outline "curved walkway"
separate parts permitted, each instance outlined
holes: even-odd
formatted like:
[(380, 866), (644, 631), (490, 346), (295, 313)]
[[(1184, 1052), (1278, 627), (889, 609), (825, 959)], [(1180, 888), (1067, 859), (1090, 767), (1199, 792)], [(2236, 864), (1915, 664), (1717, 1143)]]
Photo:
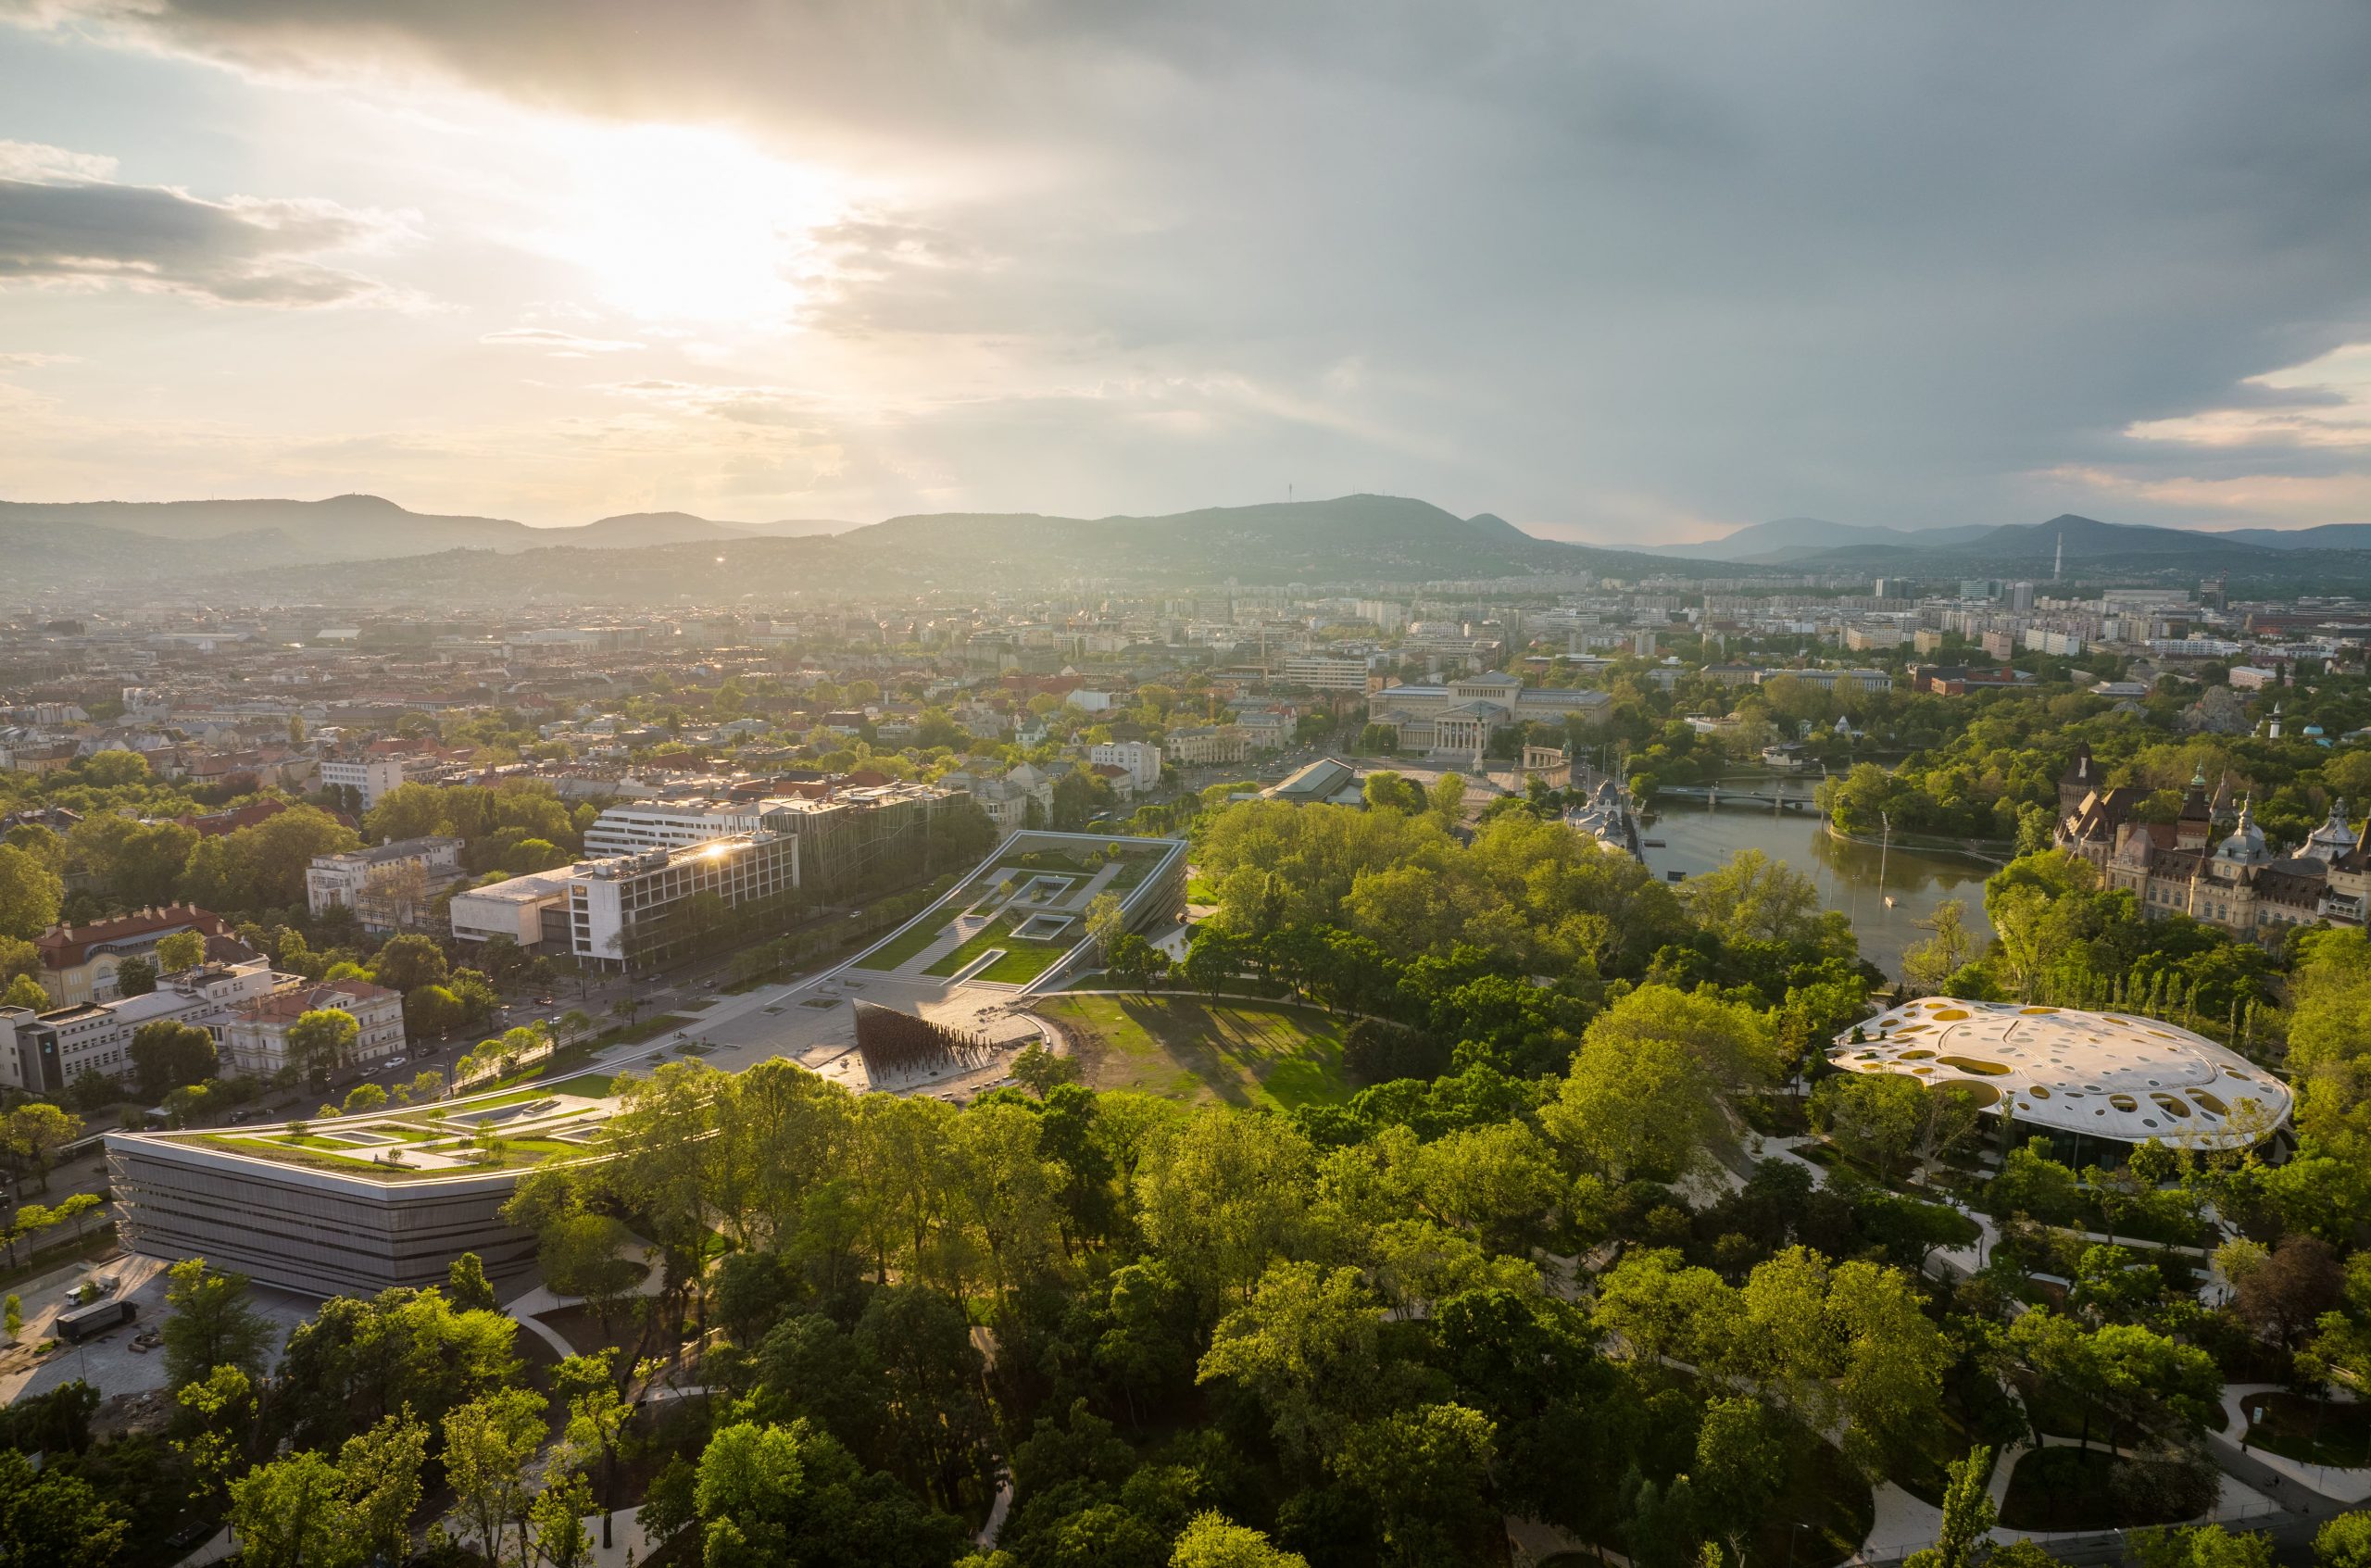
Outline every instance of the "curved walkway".
[(2221, 1398), (2227, 1424), (2223, 1431), (2209, 1435), (2219, 1460), (2231, 1474), (2251, 1474), (2253, 1484), (2288, 1502), (2293, 1498), (2299, 1506), (2290, 1512), (2311, 1512), (2310, 1499), (2352, 1507), (2371, 1499), (2371, 1468), (2339, 1468), (2306, 1463), (2251, 1445), (2232, 1434), (2245, 1434), (2251, 1429), (2243, 1404), (2248, 1396), (2288, 1391), (2277, 1384), (2226, 1385)]

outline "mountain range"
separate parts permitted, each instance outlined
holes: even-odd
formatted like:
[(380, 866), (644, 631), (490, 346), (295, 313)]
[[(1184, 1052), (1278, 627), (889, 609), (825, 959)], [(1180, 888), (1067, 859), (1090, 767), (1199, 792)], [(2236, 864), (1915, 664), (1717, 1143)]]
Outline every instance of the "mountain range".
[(918, 513), (859, 526), (821, 520), (728, 523), (682, 512), (631, 512), (569, 528), (535, 528), (504, 519), (414, 513), (379, 496), (354, 495), (318, 500), (39, 504), (0, 502), (0, 556), (20, 593), (114, 592), (252, 603), (261, 571), (278, 603), (626, 603), (1080, 585), (1134, 588), (1224, 583), (1374, 584), (1579, 574), (1632, 578), (1699, 568), (1719, 576), (1897, 574), (1936, 582), (1968, 576), (2046, 578), (2061, 569), (2145, 583), (2228, 572), (2235, 586), (2371, 585), (2371, 524), (2221, 533), (2115, 524), (2068, 513), (2038, 524), (1908, 529), (1853, 526), (1798, 516), (1753, 525), (1711, 544), (1621, 550), (1541, 539), (1487, 511), (1464, 518), (1417, 498), (1374, 495), (1088, 519), (1024, 513)]
[[(1424, 501), (1376, 495), (1094, 519), (1006, 513), (912, 514), (862, 526), (818, 520), (735, 524), (680, 512), (630, 513), (569, 528), (536, 528), (497, 518), (413, 513), (382, 497), (355, 495), (319, 500), (40, 504), (0, 502), (0, 553), (21, 588), (137, 589), (169, 583), (180, 592), (221, 598), (269, 569), (275, 599), (629, 602), (685, 596), (713, 599), (828, 589), (863, 593), (962, 584), (988, 588), (1085, 580), (1110, 583), (1395, 582), (1584, 572), (1632, 576), (1670, 570), (1672, 563), (1650, 555), (1537, 539), (1491, 513), (1464, 519)], [(359, 578), (353, 569), (366, 561), (384, 568)]]
[[(2039, 552), (2055, 561), (2060, 539), (2064, 539), (2066, 559), (2094, 559), (2153, 553), (2161, 557), (2244, 558), (2258, 551), (2371, 551), (2371, 523), (2332, 524), (2297, 530), (2243, 529), (2216, 532), (2110, 523), (2071, 513), (2034, 525), (1964, 525), (1913, 529), (1839, 523), (1811, 517), (1789, 517), (1743, 527), (1719, 539), (1687, 545), (1643, 546), (1651, 553), (1759, 565), (1832, 565), (1874, 550), (1895, 555), (2001, 558), (2026, 562)], [(1916, 571), (1915, 562), (1898, 560), (1904, 571)]]
[(41, 504), (0, 502), (0, 529), (11, 542), (31, 528), (206, 544), (229, 543), (237, 548), (271, 547), (286, 561), (363, 560), (458, 548), (517, 552), (561, 546), (608, 548), (839, 532), (852, 523), (809, 519), (761, 523), (721, 522), (677, 511), (621, 514), (573, 527), (539, 528), (499, 518), (415, 513), (378, 495), (345, 495), (316, 501), (272, 499)]
[(1992, 525), (1974, 525), (1913, 531), (1879, 526), (1844, 524), (1809, 517), (1788, 517), (1741, 528), (1721, 539), (1695, 544), (1644, 546), (1652, 553), (1742, 563), (1781, 565), (1829, 550), (1875, 546), (1918, 548), (1969, 542), (1992, 531)]

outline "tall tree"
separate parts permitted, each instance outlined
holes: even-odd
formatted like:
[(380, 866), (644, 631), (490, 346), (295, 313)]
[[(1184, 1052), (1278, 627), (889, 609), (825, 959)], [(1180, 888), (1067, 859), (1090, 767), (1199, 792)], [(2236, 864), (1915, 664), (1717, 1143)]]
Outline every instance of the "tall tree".
[(51, 1155), (80, 1135), (80, 1121), (54, 1104), (33, 1100), (11, 1110), (0, 1123), (0, 1139), (12, 1165), (29, 1164), (35, 1173), (41, 1190), (46, 1192)]
[[(1307, 1224), (1307, 1187), (1314, 1170), (1313, 1153), (1306, 1138), (1286, 1122), (1211, 1110), (1195, 1114), (1148, 1150), (1137, 1173), (1142, 1222), (1153, 1250), (1198, 1293), (1212, 1314), (1229, 1301), (1247, 1299), (1274, 1257), (1286, 1249)], [(1220, 1192), (1229, 1196), (1222, 1204), (1210, 1200)]]
[(1235, 1524), (1217, 1512), (1195, 1515), (1176, 1539), (1169, 1561), (1170, 1568), (1309, 1568), (1303, 1556), (1274, 1547), (1263, 1533)]
[(1950, 1462), (1938, 1540), (1934, 1546), (1911, 1555), (1904, 1568), (1967, 1568), (1988, 1540), (1997, 1516), (1988, 1487), (1993, 1452), (1988, 1448), (1978, 1446), (1962, 1459)]
[(447, 978), (448, 970), (445, 953), (433, 939), (419, 935), (400, 935), (388, 939), (372, 961), (372, 974), (377, 983), (408, 993), (422, 985), (440, 984)]
[(347, 1479), (333, 1461), (318, 1451), (301, 1449), (282, 1459), (257, 1465), (230, 1486), (229, 1522), (241, 1550), (241, 1562), (260, 1568), (359, 1568), (368, 1545), (347, 1499)]
[(546, 1435), (543, 1400), (532, 1391), (511, 1388), (453, 1409), (442, 1423), (445, 1474), (464, 1518), (474, 1527), (486, 1557), (496, 1563), (505, 1560), (506, 1542), (515, 1524), (523, 1534), (528, 1499), (525, 1470)]
[(445, 1293), (457, 1311), (492, 1311), (497, 1309), (497, 1301), (480, 1258), (475, 1252), (464, 1252), (448, 1265)]
[(387, 1418), (344, 1443), (338, 1458), (351, 1527), (362, 1544), (366, 1560), (385, 1563), (404, 1562), (411, 1553), (410, 1524), (422, 1498), (421, 1474), (429, 1440), (429, 1428), (408, 1412)]
[(175, 1392), (206, 1377), (216, 1366), (234, 1366), (252, 1377), (260, 1376), (275, 1329), (247, 1302), (248, 1277), (235, 1273), (212, 1271), (202, 1258), (191, 1258), (171, 1265), (166, 1295), (169, 1314), (161, 1329), (168, 1389)]
[(352, 1014), (334, 1009), (313, 1009), (303, 1013), (285, 1032), (289, 1064), (304, 1074), (319, 1080), (345, 1066), (359, 1035), (359, 1022)]
[(1295, 1462), (1308, 1466), (1338, 1450), (1349, 1425), (1369, 1411), (1377, 1394), (1382, 1313), (1357, 1270), (1295, 1261), (1272, 1265), (1248, 1301), (1222, 1319), (1198, 1371), (1198, 1382), (1223, 1380), (1258, 1400), (1281, 1448)]
[(554, 1372), (554, 1386), (565, 1399), (569, 1416), (563, 1437), (571, 1450), (601, 1464), (602, 1548), (612, 1548), (616, 1474), (621, 1444), (634, 1411), (613, 1383), (609, 1368), (601, 1358), (576, 1356), (564, 1360)]
[(1352, 1428), (1347, 1436), (1335, 1467), (1345, 1485), (1365, 1495), (1374, 1507), (1391, 1562), (1411, 1567), (1491, 1556), (1493, 1532), (1503, 1538), (1505, 1512), (1496, 1501), (1492, 1475), (1497, 1455), (1494, 1424), (1480, 1413), (1459, 1404), (1442, 1403), (1393, 1413)]
[(64, 894), (63, 878), (40, 859), (11, 844), (0, 844), (0, 935), (30, 941), (56, 923)]
[(160, 972), (169, 974), (194, 968), (204, 962), (207, 944), (205, 935), (195, 930), (169, 934), (159, 940), (155, 949), (156, 960)]
[(217, 1365), (204, 1379), (187, 1384), (178, 1390), (174, 1444), (200, 1482), (199, 1500), (211, 1501), (225, 1496), (231, 1481), (248, 1467), (257, 1442), (256, 1384), (245, 1372), (234, 1365)]
[(204, 1027), (174, 1019), (158, 1019), (135, 1028), (129, 1047), (138, 1089), (145, 1100), (159, 1100), (176, 1088), (202, 1083), (215, 1073), (218, 1055), (212, 1034)]
[(103, 1499), (89, 1483), (56, 1464), (36, 1470), (31, 1460), (13, 1448), (0, 1448), (0, 1568), (110, 1568), (121, 1549), (129, 1524), (114, 1505)]

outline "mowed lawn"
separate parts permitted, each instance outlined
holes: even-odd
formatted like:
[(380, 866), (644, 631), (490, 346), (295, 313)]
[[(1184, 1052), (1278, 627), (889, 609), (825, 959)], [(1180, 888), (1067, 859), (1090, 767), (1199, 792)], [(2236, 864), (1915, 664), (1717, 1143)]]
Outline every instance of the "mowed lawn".
[(884, 943), (873, 951), (855, 960), (853, 968), (885, 971), (896, 969), (921, 953), (945, 934), (947, 922), (943, 918), (925, 919), (921, 924)]
[(1319, 1010), (1283, 1004), (1225, 1001), (1213, 1003), (1190, 996), (1164, 993), (1118, 996), (1058, 996), (1034, 1008), (1069, 1035), (1089, 1087), (1132, 1090), (1192, 1103), (1218, 1102), (1288, 1110), (1305, 1103), (1340, 1101), (1351, 1092), (1342, 1073), (1339, 1023)]

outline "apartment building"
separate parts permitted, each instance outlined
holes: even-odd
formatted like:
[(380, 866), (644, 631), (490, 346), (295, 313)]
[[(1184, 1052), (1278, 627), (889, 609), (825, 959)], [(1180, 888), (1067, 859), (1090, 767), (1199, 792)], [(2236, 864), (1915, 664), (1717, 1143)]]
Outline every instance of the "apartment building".
[(0, 1009), (0, 1085), (43, 1095), (61, 1095), (86, 1072), (120, 1079), (132, 1072), (131, 1041), (144, 1024), (169, 1019), (207, 1027), (220, 1047), (228, 1018), (236, 1008), (264, 999), (280, 989), (299, 984), (298, 977), (272, 971), (268, 960), (258, 959), (241, 963), (205, 965), (165, 977), (156, 991), (129, 998), (82, 1002), (38, 1012), (29, 1009)]
[(1099, 743), (1089, 747), (1088, 759), (1094, 765), (1118, 767), (1125, 770), (1136, 789), (1147, 790), (1159, 786), (1162, 763), (1160, 748), (1148, 741), (1131, 740)]
[(1185, 767), (1210, 766), (1246, 760), (1249, 753), (1249, 741), (1235, 727), (1194, 726), (1169, 731), (1163, 743), (1167, 759)]
[(152, 960), (157, 943), (168, 935), (193, 931), (210, 937), (230, 935), (231, 926), (221, 917), (194, 906), (172, 905), (145, 909), (101, 922), (53, 927), (34, 940), (43, 966), (37, 977), (59, 1006), (111, 1000), (119, 995), (116, 970), (124, 960), (136, 957)]
[(358, 793), (363, 810), (373, 809), (383, 797), (406, 781), (405, 763), (398, 758), (378, 757), (348, 759), (323, 759), (320, 765), (320, 780), (324, 788), (351, 788)]
[(407, 1040), (400, 993), (365, 981), (352, 979), (323, 983), (301, 983), (231, 1008), (220, 1022), (220, 1038), (223, 1072), (267, 1077), (290, 1064), (289, 1032), (306, 1012), (320, 1010), (344, 1011), (356, 1019), (358, 1030), (348, 1062), (368, 1064), (399, 1053)]
[(1294, 733), (1294, 721), (1287, 714), (1273, 710), (1257, 709), (1240, 713), (1234, 719), (1233, 727), (1242, 734), (1248, 747), (1255, 752), (1282, 750), (1289, 742)]
[(308, 909), (318, 916), (335, 907), (351, 909), (366, 931), (379, 932), (407, 929), (420, 922), (434, 896), (462, 878), (461, 840), (453, 837), (425, 836), (313, 858), (307, 874)]

